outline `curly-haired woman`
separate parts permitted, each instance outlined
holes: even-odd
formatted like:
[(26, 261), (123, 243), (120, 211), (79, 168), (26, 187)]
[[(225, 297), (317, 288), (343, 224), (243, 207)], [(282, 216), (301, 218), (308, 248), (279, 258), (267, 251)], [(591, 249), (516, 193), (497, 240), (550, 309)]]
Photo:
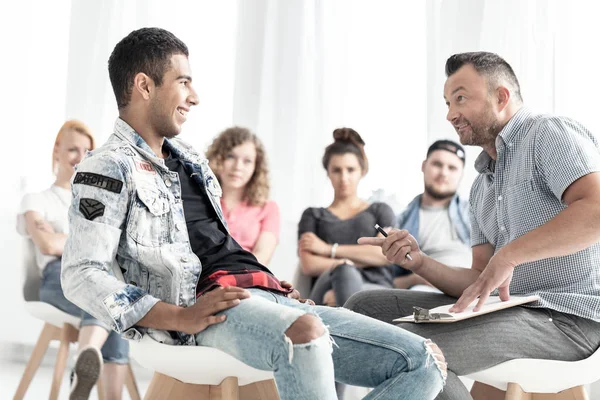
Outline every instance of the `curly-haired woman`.
[(248, 129), (236, 126), (227, 129), (219, 134), (209, 147), (206, 154), (222, 188), (221, 206), (232, 237), (246, 250), (251, 251), (262, 265), (267, 265), (272, 257), (278, 242), (280, 226), (280, 216), (277, 204), (269, 198), (270, 187), (268, 166), (264, 146), (258, 137)]

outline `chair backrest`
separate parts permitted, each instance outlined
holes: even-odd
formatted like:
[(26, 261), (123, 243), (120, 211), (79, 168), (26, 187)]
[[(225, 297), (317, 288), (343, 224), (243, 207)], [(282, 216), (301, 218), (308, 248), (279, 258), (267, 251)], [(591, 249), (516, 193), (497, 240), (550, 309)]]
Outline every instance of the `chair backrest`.
[(294, 276), (292, 282), (293, 285), (300, 294), (301, 298), (308, 299), (311, 292), (312, 286), (312, 278), (306, 275), (302, 272), (302, 268), (299, 262), (293, 275)]
[(35, 250), (35, 246), (31, 239), (23, 239), (21, 251), (23, 275), (23, 297), (26, 302), (35, 301), (39, 301), (39, 293), (41, 281), (41, 273), (36, 261)]

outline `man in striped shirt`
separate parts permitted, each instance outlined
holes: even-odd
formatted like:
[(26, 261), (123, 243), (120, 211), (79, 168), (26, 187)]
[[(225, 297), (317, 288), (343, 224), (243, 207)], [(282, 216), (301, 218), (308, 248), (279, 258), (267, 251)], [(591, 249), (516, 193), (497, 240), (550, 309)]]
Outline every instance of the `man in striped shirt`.
[[(472, 398), (457, 376), (469, 374), (515, 358), (531, 358), (576, 361), (590, 356), (600, 345), (600, 152), (596, 138), (581, 124), (568, 118), (536, 114), (524, 107), (518, 80), (509, 64), (495, 53), (478, 52), (452, 55), (447, 61), (444, 96), (448, 109), (447, 118), (455, 129), (463, 145), (481, 146), (483, 150), (474, 164), (479, 174), (472, 187), (470, 199), (471, 241), (473, 261), (470, 269), (444, 265), (422, 253), (416, 240), (405, 230), (394, 231), (386, 238), (364, 238), (359, 242), (381, 246), (388, 260), (414, 272), (441, 289), (444, 294), (392, 290), (358, 293), (345, 306), (361, 313), (389, 322), (394, 318), (411, 314), (413, 305), (430, 308), (445, 304), (457, 303), (450, 311), (460, 312), (476, 300), (476, 311), (492, 293), (507, 301), (511, 295), (539, 295), (541, 301), (522, 307), (515, 307), (451, 324), (403, 324), (402, 328), (433, 339), (445, 353), (449, 368), (447, 386), (437, 399), (455, 399)], [(412, 261), (405, 257), (410, 252)]]

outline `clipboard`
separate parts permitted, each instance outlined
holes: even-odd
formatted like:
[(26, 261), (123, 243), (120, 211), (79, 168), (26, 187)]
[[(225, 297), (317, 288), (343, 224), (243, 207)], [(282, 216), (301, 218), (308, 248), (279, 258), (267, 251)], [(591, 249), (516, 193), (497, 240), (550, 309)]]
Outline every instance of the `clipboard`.
[(472, 312), (479, 299), (474, 300), (462, 313), (454, 313), (447, 311), (455, 304), (440, 306), (429, 310), (421, 307), (413, 307), (413, 314), (411, 315), (399, 318), (393, 320), (394, 323), (412, 322), (413, 323), (451, 323), (479, 316), (485, 314), (508, 308), (528, 303), (534, 302), (540, 300), (538, 295), (530, 296), (511, 296), (510, 300), (502, 302), (498, 296), (490, 296), (478, 312)]

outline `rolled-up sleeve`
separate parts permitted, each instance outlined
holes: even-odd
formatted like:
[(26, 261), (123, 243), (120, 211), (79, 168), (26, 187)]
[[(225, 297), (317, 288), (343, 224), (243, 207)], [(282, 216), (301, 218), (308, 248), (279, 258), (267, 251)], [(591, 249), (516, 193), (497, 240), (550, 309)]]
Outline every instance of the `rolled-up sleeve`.
[(549, 188), (558, 199), (562, 201), (563, 194), (570, 185), (581, 177), (591, 173), (600, 171), (600, 153), (596, 139), (587, 129), (577, 122), (568, 119), (554, 117), (546, 119), (539, 124), (535, 144), (535, 160), (536, 166), (541, 173)]
[(66, 298), (87, 312), (108, 325), (120, 333), (135, 325), (159, 300), (138, 287), (119, 280), (113, 272), (121, 236), (124, 229), (128, 212), (131, 186), (126, 180), (125, 167), (120, 160), (105, 154), (89, 156), (80, 163), (72, 182), (73, 199), (69, 212), (70, 233), (63, 252), (61, 281)]

